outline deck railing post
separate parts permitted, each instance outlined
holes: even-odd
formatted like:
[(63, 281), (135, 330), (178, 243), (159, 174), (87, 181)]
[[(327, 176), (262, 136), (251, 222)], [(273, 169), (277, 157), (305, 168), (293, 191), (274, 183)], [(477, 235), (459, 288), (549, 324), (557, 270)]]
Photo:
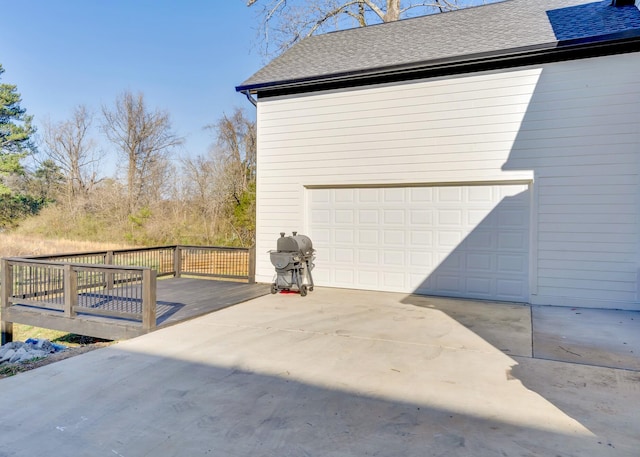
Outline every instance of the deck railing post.
[(251, 284), (255, 283), (256, 258), (256, 246), (254, 245), (249, 248), (249, 261), (248, 282)]
[[(114, 287), (114, 274), (112, 271), (108, 271), (110, 272), (105, 273), (105, 288), (108, 290), (112, 290)], [(105, 257), (105, 264), (109, 265), (113, 265), (114, 258), (114, 254), (113, 251), (107, 251)]]
[(180, 246), (175, 246), (174, 251), (174, 277), (178, 278), (181, 277), (182, 269), (182, 247)]
[(13, 268), (7, 259), (2, 259), (1, 266), (0, 291), (0, 314), (1, 319), (0, 323), (1, 339), (0, 344), (4, 345), (5, 344), (13, 341), (13, 323), (9, 321), (5, 320), (6, 311), (10, 305), (10, 298), (13, 293)]
[(154, 269), (146, 268), (142, 271), (143, 282), (142, 280), (142, 307), (143, 305), (142, 314), (142, 326), (144, 331), (147, 332), (152, 331), (156, 326), (156, 286), (157, 274)]
[(76, 307), (78, 303), (78, 271), (73, 269), (73, 265), (66, 264), (63, 271), (64, 281), (64, 313), (66, 317), (71, 318), (76, 315)]

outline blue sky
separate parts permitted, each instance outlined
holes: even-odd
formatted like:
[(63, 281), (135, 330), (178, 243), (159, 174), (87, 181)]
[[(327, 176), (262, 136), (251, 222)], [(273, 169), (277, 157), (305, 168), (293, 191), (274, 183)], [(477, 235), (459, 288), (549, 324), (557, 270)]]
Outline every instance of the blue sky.
[[(101, 121), (101, 106), (113, 106), (117, 96), (126, 90), (144, 93), (148, 108), (169, 111), (176, 134), (186, 139), (178, 154), (182, 156), (204, 154), (213, 140), (211, 132), (203, 129), (205, 125), (214, 123), (225, 113), (231, 113), (235, 107), (243, 107), (251, 116), (255, 115), (255, 108), (235, 88), (261, 67), (264, 61), (257, 46), (255, 10), (245, 6), (246, 0), (0, 0), (0, 9), (3, 18), (0, 30), (0, 62), (5, 70), (1, 82), (17, 85), (23, 100), (22, 104), (38, 125), (47, 119), (57, 122), (69, 119), (74, 108), (82, 103), (95, 113), (94, 124), (96, 131)], [(116, 155), (109, 144), (96, 133), (101, 148), (106, 152), (105, 175), (112, 175), (115, 171)], [(470, 0), (466, 4), (480, 4), (482, 0)]]
[[(254, 11), (240, 0), (0, 0), (3, 19), (0, 29), (0, 62), (6, 71), (1, 78), (2, 83), (16, 84), (23, 100), (22, 104), (38, 124), (48, 117), (55, 122), (68, 119), (74, 107), (82, 103), (95, 112), (95, 125), (99, 124), (101, 106), (112, 106), (117, 96), (125, 90), (144, 93), (148, 107), (169, 111), (176, 133), (187, 138), (180, 155), (204, 154), (212, 140), (211, 133), (203, 130), (204, 125), (214, 123), (225, 112), (230, 114), (235, 107), (243, 107), (253, 115), (254, 109), (244, 96), (235, 92), (234, 88), (260, 68), (263, 61), (258, 49), (251, 51), (256, 42)], [(111, 163), (104, 167), (109, 170), (115, 166)], [(115, 157), (112, 153), (108, 159), (112, 163)]]

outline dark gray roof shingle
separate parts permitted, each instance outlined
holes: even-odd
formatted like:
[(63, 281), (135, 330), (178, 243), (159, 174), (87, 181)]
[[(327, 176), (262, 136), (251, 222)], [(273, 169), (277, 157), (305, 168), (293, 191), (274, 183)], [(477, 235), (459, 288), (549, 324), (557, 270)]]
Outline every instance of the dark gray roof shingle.
[(640, 28), (640, 12), (635, 6), (613, 7), (610, 0), (599, 1), (587, 0), (507, 0), (499, 3), (361, 28), (353, 29), (306, 38), (272, 61), (240, 85), (238, 90), (276, 84), (280, 82), (321, 79), (334, 75), (422, 63), (430, 61), (526, 47), (609, 34)]

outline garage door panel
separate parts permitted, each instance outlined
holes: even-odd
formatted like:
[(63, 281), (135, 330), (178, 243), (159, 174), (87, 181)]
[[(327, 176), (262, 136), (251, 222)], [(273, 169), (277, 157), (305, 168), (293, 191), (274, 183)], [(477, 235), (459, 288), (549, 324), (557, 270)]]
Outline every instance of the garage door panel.
[(380, 261), (379, 259), (378, 250), (366, 249), (358, 249), (358, 264), (363, 265), (375, 266), (379, 265)]
[(523, 233), (519, 231), (518, 232), (512, 231), (498, 231), (498, 248), (502, 250), (513, 250), (526, 251), (527, 249), (528, 237)]
[(436, 264), (435, 266), (438, 270), (443, 272), (448, 270), (452, 270), (459, 271), (461, 268), (463, 263), (462, 261), (462, 257), (464, 253), (460, 251), (452, 251), (447, 250), (443, 251), (438, 251), (434, 252), (436, 260)]
[(317, 250), (317, 259), (313, 277), (318, 285), (420, 293), (460, 297), (519, 301), (528, 299), (528, 197), (527, 185), (491, 185), (487, 186), (464, 186), (387, 188), (309, 189), (308, 230)]
[(468, 201), (471, 203), (489, 203), (494, 201), (494, 187), (476, 187), (472, 192), (468, 192)]
[(409, 251), (409, 266), (411, 270), (426, 271), (432, 271), (433, 265), (433, 255), (431, 252), (419, 251)]
[(441, 188), (434, 188), (436, 195), (436, 202), (443, 203), (452, 203), (450, 202), (462, 203), (463, 197), (463, 189), (460, 187), (443, 187)]
[(415, 230), (410, 230), (410, 243), (413, 248), (424, 248), (433, 246), (433, 231)]
[(334, 234), (335, 232), (335, 244), (347, 244), (353, 247), (355, 238), (353, 229), (335, 229)]
[(400, 248), (404, 248), (406, 240), (405, 239), (405, 230), (383, 230), (383, 242), (385, 246), (392, 246)]
[(524, 254), (519, 255), (497, 254), (497, 270), (504, 273), (512, 272), (523, 273), (526, 271), (526, 266), (527, 258)]
[(377, 248), (379, 244), (379, 232), (377, 228), (372, 230), (358, 230), (358, 245), (361, 247), (372, 246)]
[(334, 251), (335, 254), (334, 259), (336, 263), (345, 263), (349, 265), (354, 265), (355, 256), (354, 249), (344, 248), (336, 248)]
[(454, 248), (460, 244), (463, 240), (464, 236), (463, 232), (459, 230), (454, 230), (444, 229), (436, 232), (437, 237), (437, 248), (446, 248), (444, 249)]
[(494, 225), (493, 219), (497, 219), (495, 217), (488, 219), (488, 217), (491, 213), (487, 210), (475, 209), (470, 209), (465, 213), (466, 217), (466, 221), (468, 225), (472, 226), (476, 226), (481, 223), (489, 225)]
[(503, 208), (498, 213), (498, 224), (502, 227), (506, 227), (521, 228), (524, 220), (526, 219), (526, 217), (523, 210), (515, 208)]
[(470, 234), (465, 238), (464, 242), (467, 248), (472, 249), (494, 249), (497, 243), (496, 238), (496, 233), (483, 228), (475, 231)]
[(357, 194), (357, 198), (359, 203), (372, 203), (377, 204), (379, 200), (379, 189), (360, 189)]
[(330, 201), (331, 195), (331, 191), (327, 189), (316, 189), (311, 195), (311, 203), (329, 203)]
[(377, 270), (370, 270), (362, 269), (357, 271), (358, 279), (358, 283), (362, 286), (368, 287), (373, 290), (376, 290), (380, 284), (378, 272)]
[[(326, 269), (313, 269), (313, 279), (316, 284), (332, 284), (332, 279), (330, 275), (330, 271)], [(322, 260), (316, 257), (316, 264), (322, 264)]]
[(405, 225), (405, 211), (396, 209), (383, 209), (383, 223), (386, 225)]
[(383, 264), (387, 266), (394, 266), (403, 267), (405, 264), (405, 258), (404, 251), (392, 250), (383, 250)]
[(498, 296), (502, 298), (507, 300), (511, 299), (514, 300), (518, 300), (525, 292), (525, 285), (522, 280), (516, 279), (511, 280), (509, 279), (497, 279), (497, 290)]
[(377, 209), (366, 209), (358, 211), (358, 220), (359, 224), (367, 224), (378, 225), (380, 221), (379, 218), (379, 213)]
[(438, 226), (443, 227), (449, 226), (458, 227), (462, 226), (463, 211), (456, 209), (454, 210), (438, 210), (437, 215), (437, 222)]
[(337, 224), (347, 224), (351, 225), (355, 222), (354, 211), (352, 210), (336, 210), (334, 214), (334, 222)]
[(433, 227), (433, 214), (431, 210), (423, 209), (417, 210), (410, 210), (409, 221), (412, 227), (422, 227), (420, 226), (429, 227)]
[(470, 294), (478, 296), (490, 297), (492, 290), (492, 278), (471, 277), (466, 280), (466, 291)]
[(355, 189), (336, 189), (334, 192), (334, 199), (335, 203), (354, 203), (354, 197)]
[(473, 272), (491, 272), (495, 271), (494, 263), (493, 258), (493, 254), (489, 252), (485, 253), (471, 253), (467, 255), (467, 270)]
[(387, 272), (382, 273), (383, 281), (383, 290), (396, 291), (400, 291), (406, 289), (405, 284), (405, 274), (398, 272)]
[(411, 201), (424, 203), (433, 201), (433, 188), (427, 187), (419, 187), (415, 188), (410, 188), (409, 190)]
[(403, 203), (405, 200), (405, 189), (401, 188), (384, 188), (383, 191), (383, 201), (387, 203)]
[(311, 234), (313, 242), (319, 245), (330, 245), (330, 235), (331, 231), (327, 228), (315, 228)]
[(351, 287), (352, 284), (354, 284), (355, 275), (353, 269), (345, 269), (336, 268), (334, 271), (334, 276), (335, 276), (333, 280), (336, 285), (343, 287)]
[[(321, 266), (326, 265), (333, 264), (334, 261), (331, 257), (331, 251), (324, 250), (327, 252), (322, 252), (322, 250), (316, 250), (315, 257), (316, 257), (314, 263)], [(320, 272), (324, 273), (326, 271), (323, 267), (318, 269), (314, 269), (313, 276), (314, 274), (314, 279)], [(325, 278), (329, 278), (328, 272)], [(326, 270), (329, 271), (331, 270)]]
[(331, 212), (328, 210), (324, 210), (316, 209), (311, 211), (311, 223), (315, 225), (316, 224), (327, 224), (331, 222)]
[(457, 294), (462, 292), (465, 290), (462, 286), (462, 279), (459, 275), (447, 274), (437, 274), (435, 277), (435, 286), (433, 291), (437, 293), (440, 292), (447, 295), (452, 294)]

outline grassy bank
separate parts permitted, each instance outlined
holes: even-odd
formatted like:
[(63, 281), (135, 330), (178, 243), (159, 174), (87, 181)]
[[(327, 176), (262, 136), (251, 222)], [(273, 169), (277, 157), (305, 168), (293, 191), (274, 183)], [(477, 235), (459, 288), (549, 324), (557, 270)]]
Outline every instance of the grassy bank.
[(0, 257), (31, 255), (55, 254), (73, 252), (98, 251), (102, 250), (113, 249), (127, 248), (132, 246), (121, 243), (105, 243), (59, 239), (51, 239), (30, 235), (23, 235), (10, 232), (0, 233)]

